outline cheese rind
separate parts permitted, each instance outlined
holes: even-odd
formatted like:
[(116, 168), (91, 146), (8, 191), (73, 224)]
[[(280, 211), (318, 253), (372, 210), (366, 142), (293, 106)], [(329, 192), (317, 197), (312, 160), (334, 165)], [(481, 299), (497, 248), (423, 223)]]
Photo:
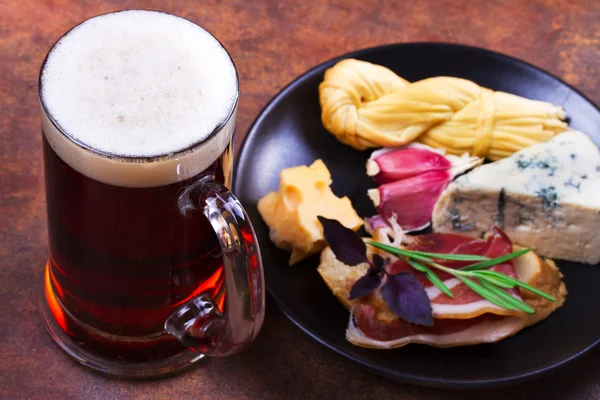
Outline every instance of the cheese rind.
[(323, 236), (323, 229), (317, 218), (319, 216), (337, 220), (346, 227), (355, 230), (362, 226), (363, 221), (354, 210), (350, 201), (347, 197), (339, 198), (333, 193), (330, 187), (332, 182), (330, 173), (324, 163), (320, 160), (316, 160), (310, 167), (304, 166), (293, 167), (282, 170), (280, 174), (280, 186), (277, 192), (272, 191), (259, 200), (257, 206), (260, 213), (270, 230), (270, 239), (278, 247), (292, 252), (289, 263), (291, 265), (313, 254), (320, 252), (325, 247), (326, 242)]
[(494, 225), (501, 227), (516, 244), (536, 249), (536, 253), (549, 257), (596, 264), (600, 263), (600, 151), (591, 139), (581, 132), (571, 131), (559, 135), (549, 141), (525, 149), (505, 159), (481, 166), (451, 183), (442, 194), (435, 207), (432, 220), (434, 231), (456, 232), (480, 238)]

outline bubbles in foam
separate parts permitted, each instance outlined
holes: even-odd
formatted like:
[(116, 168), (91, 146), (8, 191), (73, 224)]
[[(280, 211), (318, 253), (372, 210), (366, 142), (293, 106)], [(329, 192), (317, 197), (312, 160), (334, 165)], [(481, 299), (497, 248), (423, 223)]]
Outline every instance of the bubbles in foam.
[(48, 112), (66, 134), (86, 146), (101, 152), (119, 156), (146, 157), (164, 155), (182, 150), (208, 137), (232, 112), (237, 94), (237, 79), (234, 67), (225, 49), (205, 30), (185, 19), (162, 13), (136, 10), (103, 15), (84, 22), (63, 37), (51, 51), (41, 75), (41, 98)]

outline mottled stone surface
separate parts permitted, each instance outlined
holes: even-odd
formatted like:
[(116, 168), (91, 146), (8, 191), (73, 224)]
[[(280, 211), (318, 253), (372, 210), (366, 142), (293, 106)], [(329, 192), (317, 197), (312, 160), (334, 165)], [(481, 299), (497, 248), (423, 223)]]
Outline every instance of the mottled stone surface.
[(0, 16), (0, 301), (2, 316), (0, 327), (0, 399), (172, 399), (181, 398), (232, 399), (428, 399), (566, 399), (581, 400), (600, 399), (600, 349), (548, 378), (506, 389), (460, 393), (405, 385), (372, 375), (308, 338), (269, 302), (267, 319), (261, 335), (248, 351), (230, 358), (204, 361), (193, 370), (171, 379), (141, 383), (113, 380), (88, 371), (66, 357), (45, 333), (36, 305), (41, 286), (42, 268), (46, 253), (46, 229), (37, 92), (37, 71), (48, 49), (61, 34), (80, 21), (100, 13), (129, 8), (157, 9), (184, 16), (206, 27), (222, 40), (233, 56), (242, 79), (238, 143), (262, 107), (285, 84), (314, 65), (348, 51), (386, 43), (416, 41), (457, 42), (496, 50), (534, 63), (577, 87), (595, 102), (600, 103), (600, 0), (469, 1), (465, 0), (395, 1), (322, 0), (318, 1), (115, 1), (1, 1)]

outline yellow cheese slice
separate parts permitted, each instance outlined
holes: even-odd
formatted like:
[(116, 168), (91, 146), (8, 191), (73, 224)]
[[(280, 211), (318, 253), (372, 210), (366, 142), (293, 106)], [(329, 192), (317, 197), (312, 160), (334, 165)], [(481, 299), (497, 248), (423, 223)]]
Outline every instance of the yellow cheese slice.
[(262, 217), (270, 229), (270, 238), (277, 247), (292, 252), (289, 262), (290, 266), (313, 254), (320, 252), (326, 245), (323, 235), (323, 229), (317, 218), (319, 216), (337, 220), (347, 228), (355, 230), (362, 226), (363, 221), (354, 210), (350, 201), (347, 197), (339, 198), (332, 191), (330, 187), (332, 182), (330, 173), (323, 161), (319, 159), (310, 166), (300, 166), (288, 168), (281, 171), (280, 176), (280, 186), (277, 192), (272, 191), (259, 200), (258, 209)]

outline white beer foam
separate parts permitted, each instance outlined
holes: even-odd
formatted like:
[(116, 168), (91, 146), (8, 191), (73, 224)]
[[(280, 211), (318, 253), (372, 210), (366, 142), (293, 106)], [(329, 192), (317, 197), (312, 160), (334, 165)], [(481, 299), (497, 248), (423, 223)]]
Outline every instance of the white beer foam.
[[(226, 148), (234, 131), (237, 94), (237, 78), (235, 68), (227, 52), (212, 35), (188, 20), (160, 12), (133, 10), (103, 15), (83, 22), (60, 39), (50, 52), (41, 74), (42, 125), (47, 139), (58, 155), (74, 169), (94, 179), (111, 184), (140, 187), (161, 185), (188, 178), (208, 167)], [(207, 139), (229, 117), (229, 122), (220, 133)], [(161, 157), (151, 163), (140, 159)], [(192, 150), (185, 150), (204, 140), (206, 141)]]

